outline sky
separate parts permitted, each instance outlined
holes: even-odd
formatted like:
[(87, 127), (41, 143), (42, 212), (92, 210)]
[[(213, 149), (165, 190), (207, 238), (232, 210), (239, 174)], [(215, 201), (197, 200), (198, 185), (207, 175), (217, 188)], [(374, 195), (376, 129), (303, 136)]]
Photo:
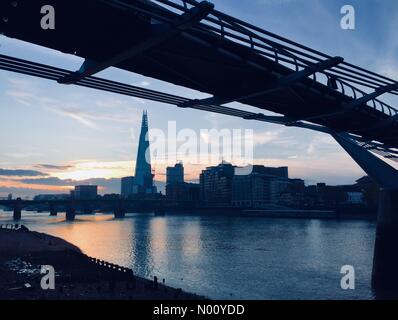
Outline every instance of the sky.
[[(193, 110), (182, 110), (172, 106), (74, 86), (61, 85), (50, 81), (12, 73), (0, 70), (0, 196), (11, 193), (17, 196), (30, 196), (41, 193), (67, 193), (76, 184), (99, 184), (101, 193), (120, 192), (120, 177), (133, 175), (141, 120), (142, 110), (148, 110), (150, 128), (166, 131), (169, 121), (175, 121), (178, 130), (190, 128), (200, 136), (200, 129), (253, 129), (254, 153), (254, 163), (272, 166), (288, 166), (291, 178), (302, 178), (309, 184), (324, 182), (334, 185), (352, 183), (365, 174), (330, 136), (305, 130), (249, 121)], [(333, 0), (212, 0), (217, 9), (238, 17), (260, 27), (334, 56), (343, 56), (345, 60), (397, 79), (398, 75), (397, 55), (398, 51), (398, 2), (394, 0)], [(81, 58), (0, 36), (0, 53), (64, 68), (74, 71), (83, 63)], [(190, 98), (204, 98), (204, 94), (117, 69), (111, 68), (100, 73), (99, 76), (156, 90), (164, 91)], [(344, 30), (340, 27), (341, 7), (347, 4), (353, 5), (356, 11), (356, 30)], [(196, 181), (205, 164), (198, 165), (183, 157), (178, 159), (186, 163), (186, 181)], [(165, 166), (160, 156), (152, 158), (153, 170), (160, 185), (165, 179)], [(388, 101), (394, 106), (395, 101)]]

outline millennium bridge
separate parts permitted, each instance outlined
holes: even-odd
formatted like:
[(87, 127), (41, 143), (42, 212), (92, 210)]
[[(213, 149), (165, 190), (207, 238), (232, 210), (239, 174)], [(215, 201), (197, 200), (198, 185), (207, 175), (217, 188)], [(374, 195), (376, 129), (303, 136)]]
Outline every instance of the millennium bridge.
[[(347, 62), (341, 57), (330, 56), (219, 11), (210, 2), (191, 0), (67, 0), (5, 0), (0, 3), (0, 34), (84, 58), (84, 62), (79, 70), (68, 70), (0, 54), (0, 69), (55, 81), (63, 85), (72, 85), (150, 100), (176, 106), (183, 112), (195, 109), (240, 118), (247, 121), (257, 121), (307, 129), (331, 135), (380, 187), (380, 205), (375, 248), (373, 275), (373, 287), (398, 290), (398, 257), (395, 246), (398, 242), (398, 171), (382, 159), (398, 161), (398, 110), (382, 100), (381, 96), (398, 96), (398, 83), (393, 79)], [(131, 85), (98, 77), (97, 72), (113, 67), (161, 80), (208, 94), (207, 98), (199, 100)], [(43, 30), (40, 24), (41, 9), (44, 5), (53, 7), (56, 17), (56, 29)], [(228, 106), (232, 102), (238, 102), (247, 106), (241, 109)]]

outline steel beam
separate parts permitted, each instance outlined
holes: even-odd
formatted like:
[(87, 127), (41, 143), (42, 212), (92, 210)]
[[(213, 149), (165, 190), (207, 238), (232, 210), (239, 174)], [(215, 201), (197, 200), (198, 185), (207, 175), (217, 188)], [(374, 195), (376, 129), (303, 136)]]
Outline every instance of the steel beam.
[(98, 62), (90, 60), (85, 60), (79, 71), (74, 72), (58, 80), (59, 83), (66, 84), (72, 84), (86, 77), (90, 76), (108, 68), (109, 67), (114, 66), (162, 44), (175, 37), (184, 31), (191, 28), (201, 21), (205, 17), (214, 9), (214, 5), (206, 1), (203, 1), (196, 7), (191, 8), (188, 12), (184, 13), (176, 18), (171, 24), (157, 24), (153, 36), (139, 44), (135, 45), (128, 49), (106, 60)]
[(398, 83), (394, 83), (394, 84), (384, 86), (376, 89), (373, 93), (366, 95), (361, 98), (354, 100), (353, 101), (349, 103), (344, 105), (344, 110), (341, 112), (345, 113), (357, 108), (364, 104), (365, 104), (370, 101), (375, 99), (380, 96), (391, 91), (398, 89)]
[(348, 103), (344, 104), (342, 110), (330, 113), (326, 113), (320, 114), (305, 118), (306, 119), (298, 119), (308, 121), (317, 119), (322, 118), (329, 117), (337, 115), (344, 114), (356, 109), (370, 101), (375, 99), (380, 96), (384, 94), (395, 90), (398, 89), (398, 83), (393, 83), (395, 84), (388, 85), (378, 88), (372, 93), (365, 95), (362, 97), (358, 99), (352, 101)]
[[(157, 91), (136, 87), (113, 81), (90, 76), (76, 83), (77, 85), (120, 94), (137, 97), (174, 105), (182, 107), (183, 106), (195, 109), (241, 118), (247, 120), (252, 120), (308, 129), (329, 134), (334, 134), (334, 131), (324, 126), (293, 119), (289, 117), (281, 115), (267, 115), (220, 105), (201, 105), (197, 103), (201, 100), (194, 100)], [(63, 75), (68, 74), (67, 70), (48, 66), (32, 62), (0, 55), (0, 69), (32, 75), (52, 80), (57, 80)], [(374, 145), (373, 150), (377, 152), (385, 152), (384, 157), (391, 158), (396, 155), (398, 151), (392, 150), (397, 146), (391, 146), (366, 140), (366, 138), (349, 134), (350, 139), (367, 144)], [(389, 119), (397, 120), (394, 116)]]
[(369, 129), (370, 132), (377, 132), (383, 130), (387, 128), (395, 123), (398, 124), (398, 114), (395, 115), (390, 117), (384, 120), (379, 121), (376, 125), (370, 128)]
[(349, 135), (342, 133), (336, 133), (332, 135), (333, 137), (355, 161), (375, 182), (381, 189), (398, 189), (398, 171), (394, 168), (374, 155), (369, 151), (353, 142), (349, 136)]
[(344, 59), (340, 57), (334, 57), (310, 66), (304, 69), (282, 77), (278, 79), (267, 88), (266, 90), (238, 97), (238, 96), (231, 98), (225, 98), (216, 96), (200, 100), (195, 100), (193, 103), (204, 105), (219, 105), (254, 98), (265, 95), (271, 93), (275, 91), (281, 90), (294, 84), (316, 73), (332, 68), (336, 66), (344, 61)]

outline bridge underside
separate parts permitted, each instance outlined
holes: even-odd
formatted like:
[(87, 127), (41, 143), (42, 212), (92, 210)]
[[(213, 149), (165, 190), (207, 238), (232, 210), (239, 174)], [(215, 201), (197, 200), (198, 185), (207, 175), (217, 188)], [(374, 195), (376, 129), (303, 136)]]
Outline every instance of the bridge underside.
[[(272, 43), (251, 40), (251, 46), (243, 45), (243, 41), (226, 35), (231, 26), (246, 36), (254, 36), (241, 25), (235, 26), (233, 21), (226, 20), (219, 33), (198, 21), (210, 15), (212, 7), (200, 8), (201, 12), (187, 12), (185, 18), (176, 8), (172, 10), (148, 1), (134, 0), (116, 1), (38, 0), (18, 1), (18, 6), (13, 7), (3, 1), (0, 5), (0, 10), (8, 19), (0, 21), (0, 31), (7, 36), (86, 58), (82, 71), (93, 66), (96, 71), (112, 66), (204, 92), (215, 97), (207, 103), (214, 104), (236, 101), (261, 109), (284, 115), (287, 123), (305, 120), (338, 132), (344, 131), (356, 135), (366, 142), (377, 141), (389, 148), (398, 148), (398, 126), (395, 120), (396, 110), (382, 103), (379, 109), (374, 101), (366, 98), (361, 101), (356, 92), (346, 92), (352, 87), (343, 81), (344, 77), (334, 77), (333, 65), (323, 75), (328, 78), (328, 85), (308, 76), (283, 83), (283, 79), (314, 65), (316, 61), (297, 59), (291, 52)], [(42, 30), (40, 26), (40, 7), (47, 4), (55, 6), (56, 30)], [(268, 55), (258, 49), (268, 44)], [(384, 85), (392, 85), (390, 92), (396, 91), (394, 84), (387, 81)], [(347, 91), (337, 90), (339, 86), (343, 87), (345, 83)], [(73, 83), (73, 73), (69, 82)]]

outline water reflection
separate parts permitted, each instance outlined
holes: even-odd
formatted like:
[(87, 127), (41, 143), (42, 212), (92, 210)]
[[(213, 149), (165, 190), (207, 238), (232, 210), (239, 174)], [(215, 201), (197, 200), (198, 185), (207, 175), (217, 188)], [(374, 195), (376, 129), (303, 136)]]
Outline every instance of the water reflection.
[[(52, 234), (63, 238), (78, 246), (89, 255), (131, 268), (138, 274), (147, 277), (165, 278), (167, 284), (214, 298), (227, 299), (365, 299), (373, 298), (370, 284), (375, 224), (365, 221), (286, 220), (236, 217), (224, 217), (174, 216), (158, 217), (143, 215), (133, 215), (121, 220), (115, 220), (112, 215), (81, 216), (74, 222), (64, 222), (64, 216), (50, 217), (46, 214), (31, 214), (23, 213), (22, 223), (35, 230)], [(357, 290), (348, 292), (340, 289), (340, 267), (347, 264), (355, 266), (357, 278)], [(0, 223), (12, 222), (10, 215), (0, 214)]]

